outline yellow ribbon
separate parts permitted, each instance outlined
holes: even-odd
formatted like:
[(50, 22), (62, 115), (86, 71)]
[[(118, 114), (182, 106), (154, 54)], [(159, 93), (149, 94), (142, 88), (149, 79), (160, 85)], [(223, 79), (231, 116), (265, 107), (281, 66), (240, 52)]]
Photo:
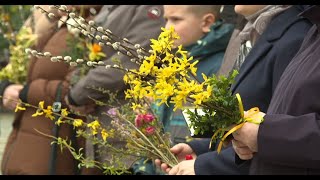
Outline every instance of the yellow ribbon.
[[(239, 110), (241, 114), (241, 118), (245, 120), (244, 121), (236, 126), (230, 129), (222, 138), (218, 146), (217, 150), (218, 154), (219, 154), (222, 148), (223, 143), (226, 138), (231, 134), (239, 129), (243, 126), (245, 122), (249, 122), (257, 124), (260, 124), (263, 120), (264, 113), (261, 113), (258, 107), (256, 107), (252, 108), (245, 113), (244, 114), (244, 110), (241, 98), (238, 92), (236, 95), (239, 105)], [(209, 148), (211, 148), (211, 143), (213, 139), (217, 136), (218, 132), (219, 132), (225, 129), (220, 128), (222, 129), (217, 130), (213, 135), (210, 142)]]

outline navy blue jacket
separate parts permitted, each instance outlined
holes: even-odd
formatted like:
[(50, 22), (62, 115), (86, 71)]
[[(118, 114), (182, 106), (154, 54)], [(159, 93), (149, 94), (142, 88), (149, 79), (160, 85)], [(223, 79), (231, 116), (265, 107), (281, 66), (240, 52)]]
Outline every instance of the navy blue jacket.
[[(298, 51), (305, 36), (312, 25), (311, 22), (304, 18), (297, 16), (304, 10), (304, 6), (294, 6), (274, 17), (264, 32), (256, 42), (254, 46), (246, 58), (240, 69), (239, 74), (231, 88), (233, 94), (238, 93), (241, 95), (245, 111), (253, 107), (258, 107), (261, 111), (266, 112), (270, 102), (273, 93), (282, 73), (288, 64)], [(250, 160), (238, 165), (235, 164), (235, 154), (231, 146), (222, 150), (219, 155), (214, 151), (202, 154), (198, 156), (195, 162), (195, 174), (248, 174), (249, 172)], [(208, 147), (208, 141), (202, 141), (200, 142), (195, 141), (188, 143), (196, 152), (204, 152), (209, 150), (198, 149), (202, 147)]]

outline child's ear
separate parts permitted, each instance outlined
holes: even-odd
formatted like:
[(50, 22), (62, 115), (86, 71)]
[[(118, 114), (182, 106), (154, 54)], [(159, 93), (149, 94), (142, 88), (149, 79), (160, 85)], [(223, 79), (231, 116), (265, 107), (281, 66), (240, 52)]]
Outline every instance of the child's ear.
[(213, 24), (214, 24), (216, 20), (214, 15), (211, 13), (207, 13), (209, 14), (205, 14), (202, 18), (202, 30), (205, 34), (206, 33), (210, 32), (210, 28), (212, 25)]

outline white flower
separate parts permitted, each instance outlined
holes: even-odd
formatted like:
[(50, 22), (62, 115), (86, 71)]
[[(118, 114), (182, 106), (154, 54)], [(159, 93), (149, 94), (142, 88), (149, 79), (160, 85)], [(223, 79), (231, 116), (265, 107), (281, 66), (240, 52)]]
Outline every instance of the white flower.
[(109, 40), (109, 37), (105, 35), (102, 35), (102, 39), (105, 40)]
[(103, 32), (103, 27), (99, 26), (98, 28), (97, 26), (97, 30), (100, 32)]
[(95, 22), (91, 20), (87, 23), (91, 26), (92, 26), (96, 23)]
[(35, 56), (37, 55), (37, 51), (36, 50), (32, 50), (31, 53), (34, 57)]
[(61, 5), (59, 9), (59, 10), (66, 11), (67, 10), (67, 6), (65, 5)]
[(94, 37), (98, 40), (101, 40), (101, 36), (97, 35)]
[(116, 42), (112, 44), (112, 46), (114, 50), (118, 50), (118, 48), (119, 48), (117, 43)]
[(81, 26), (84, 30), (85, 29), (87, 28), (86, 24), (81, 24)]
[(69, 15), (71, 18), (75, 18), (75, 13), (69, 13)]
[(50, 61), (51, 60), (53, 62), (57, 62), (58, 61), (57, 57), (51, 57)]
[(29, 52), (30, 54), (32, 50), (30, 48), (26, 48), (25, 51), (25, 53), (29, 54)]
[(110, 33), (111, 34), (112, 34), (111, 30), (107, 29), (106, 28), (106, 32)]
[(65, 62), (66, 60), (67, 62), (72, 60), (73, 59), (69, 56), (65, 56), (64, 58)]
[(44, 52), (44, 56), (48, 57), (52, 56), (50, 52)]
[(104, 65), (104, 62), (103, 61), (99, 61), (98, 64), (99, 65)]
[(139, 48), (141, 47), (140, 44), (135, 44), (134, 47), (138, 49)]
[(69, 62), (70, 66), (77, 66), (77, 63), (75, 62), (70, 62), (70, 64)]
[(87, 66), (93, 66), (93, 62), (92, 61), (88, 61), (87, 64)]
[(52, 13), (49, 13), (48, 16), (48, 17), (52, 19), (56, 16)]
[(81, 63), (85, 61), (82, 59), (77, 59), (76, 61), (77, 63)]

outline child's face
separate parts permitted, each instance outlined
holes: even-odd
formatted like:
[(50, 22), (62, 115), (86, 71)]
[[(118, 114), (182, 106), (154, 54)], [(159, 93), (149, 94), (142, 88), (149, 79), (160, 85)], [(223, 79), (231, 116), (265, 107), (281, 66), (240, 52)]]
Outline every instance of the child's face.
[(197, 16), (189, 10), (187, 6), (179, 5), (164, 5), (164, 17), (166, 20), (166, 28), (170, 28), (170, 26), (173, 26), (175, 30), (180, 37), (180, 39), (176, 40), (174, 44), (175, 48), (176, 47), (182, 44), (184, 46), (190, 45), (194, 43), (198, 40), (205, 34), (202, 29), (202, 18), (201, 18)]

